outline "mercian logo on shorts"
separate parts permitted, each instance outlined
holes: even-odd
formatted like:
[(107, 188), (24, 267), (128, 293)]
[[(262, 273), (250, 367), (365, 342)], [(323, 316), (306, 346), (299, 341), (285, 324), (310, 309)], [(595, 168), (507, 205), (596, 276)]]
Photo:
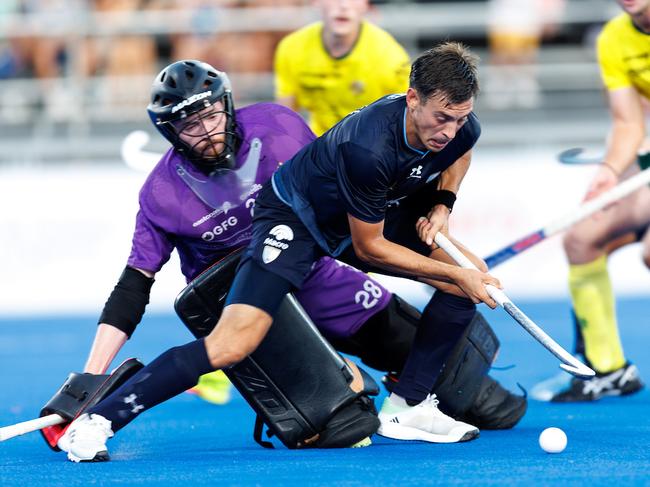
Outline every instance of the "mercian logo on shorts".
[(280, 254), (282, 250), (288, 249), (289, 245), (283, 241), (292, 241), (294, 237), (292, 229), (286, 225), (277, 225), (271, 229), (269, 233), (271, 236), (266, 238), (264, 241), (264, 247), (262, 253), (262, 259), (265, 264), (267, 264), (275, 260)]

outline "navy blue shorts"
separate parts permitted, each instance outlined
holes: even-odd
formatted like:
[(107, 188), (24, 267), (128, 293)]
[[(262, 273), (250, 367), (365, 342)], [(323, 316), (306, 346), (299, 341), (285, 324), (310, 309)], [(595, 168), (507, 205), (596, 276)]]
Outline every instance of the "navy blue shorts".
[(277, 198), (269, 181), (262, 189), (255, 202), (251, 241), (243, 255), (234, 281), (225, 304), (247, 304), (264, 310), (273, 315), (287, 292), (301, 288), (315, 261), (324, 254), (310, 233), (290, 207)]

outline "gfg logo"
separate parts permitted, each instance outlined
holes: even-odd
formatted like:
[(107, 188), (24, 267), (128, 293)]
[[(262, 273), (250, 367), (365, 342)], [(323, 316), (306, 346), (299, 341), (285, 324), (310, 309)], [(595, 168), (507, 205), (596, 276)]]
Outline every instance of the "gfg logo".
[(214, 239), (222, 234), (229, 229), (237, 225), (238, 220), (235, 216), (231, 216), (215, 226), (211, 231), (207, 231), (203, 233), (201, 238), (205, 241), (209, 242), (214, 240)]

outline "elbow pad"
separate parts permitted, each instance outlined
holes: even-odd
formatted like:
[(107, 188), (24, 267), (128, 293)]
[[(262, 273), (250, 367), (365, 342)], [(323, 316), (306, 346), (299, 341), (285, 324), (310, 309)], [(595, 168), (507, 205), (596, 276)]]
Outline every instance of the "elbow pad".
[(127, 266), (120, 277), (114, 289), (106, 302), (98, 323), (104, 323), (112, 325), (126, 333), (129, 338), (141, 320), (146, 306), (149, 303), (150, 291), (155, 279), (146, 276), (139, 271)]

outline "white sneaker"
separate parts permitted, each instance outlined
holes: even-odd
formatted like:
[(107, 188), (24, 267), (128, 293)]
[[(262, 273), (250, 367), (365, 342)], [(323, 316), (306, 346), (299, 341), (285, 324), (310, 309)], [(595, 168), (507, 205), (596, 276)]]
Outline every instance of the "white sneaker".
[(379, 414), (380, 425), (378, 431), (379, 435), (395, 439), (408, 440), (419, 440), (437, 443), (451, 443), (467, 441), (477, 438), (479, 434), (478, 428), (463, 422), (457, 421), (448, 416), (438, 409), (438, 401), (435, 395), (430, 395), (418, 405), (410, 407), (402, 397), (392, 394), (385, 399)]
[(57, 446), (62, 450), (67, 452), (69, 460), (75, 462), (93, 462), (108, 461), (109, 457), (106, 445), (107, 439), (112, 438), (114, 434), (111, 428), (111, 422), (102, 416), (97, 414), (83, 414), (71, 423), (66, 432), (58, 441)]

